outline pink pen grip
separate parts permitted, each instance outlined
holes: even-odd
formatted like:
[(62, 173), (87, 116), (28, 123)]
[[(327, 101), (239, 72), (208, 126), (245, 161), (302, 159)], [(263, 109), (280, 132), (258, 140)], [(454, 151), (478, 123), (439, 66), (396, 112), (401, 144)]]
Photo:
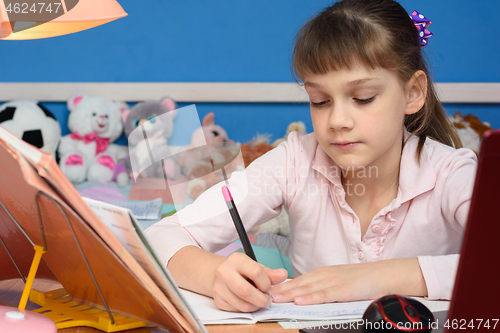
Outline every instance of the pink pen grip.
[(233, 199), (229, 190), (227, 186), (223, 186), (222, 188), (222, 192), (225, 200), (227, 202), (234, 200)]

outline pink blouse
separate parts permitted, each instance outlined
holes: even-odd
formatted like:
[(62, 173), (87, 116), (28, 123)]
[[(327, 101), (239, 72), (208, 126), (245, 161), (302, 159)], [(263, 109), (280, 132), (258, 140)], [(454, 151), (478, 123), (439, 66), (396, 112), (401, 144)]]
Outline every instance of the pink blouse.
[[(277, 216), (284, 206), (289, 215), (291, 247), (289, 253), (295, 276), (309, 272), (321, 266), (366, 262), (396, 258), (413, 258), (417, 257), (427, 286), (429, 299), (450, 299), (457, 267), (462, 237), (467, 218), (477, 165), (476, 155), (469, 149), (455, 149), (427, 138), (424, 145), (419, 167), (415, 153), (419, 138), (411, 136), (406, 143), (402, 153), (397, 197), (374, 216), (365, 235), (361, 239), (360, 220), (345, 200), (345, 192), (340, 181), (340, 169), (318, 144), (314, 133), (303, 135), (292, 131), (288, 140), (255, 161), (243, 171), (233, 173), (229, 181), (230, 189), (246, 230)], [(197, 200), (174, 215), (163, 219), (145, 231), (164, 264), (181, 248), (188, 245), (194, 245), (214, 253), (237, 239), (237, 234), (221, 192), (221, 183), (204, 192)], [(409, 133), (405, 129), (404, 137), (408, 139)], [(351, 191), (362, 191), (351, 187)]]

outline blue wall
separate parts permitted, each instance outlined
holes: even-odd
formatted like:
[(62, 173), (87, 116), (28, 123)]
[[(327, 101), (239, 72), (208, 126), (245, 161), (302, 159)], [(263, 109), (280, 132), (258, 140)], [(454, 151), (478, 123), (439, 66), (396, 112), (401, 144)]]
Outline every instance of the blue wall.
[[(2, 62), (0, 82), (68, 82), (72, 81), (91, 82), (153, 82), (158, 81), (181, 82), (293, 82), (290, 72), (290, 60), (293, 38), (302, 24), (319, 10), (332, 2), (324, 0), (260, 0), (248, 1), (234, 0), (212, 1), (118, 0), (129, 16), (102, 26), (74, 34), (42, 40), (24, 41), (0, 41), (0, 51)], [(435, 82), (500, 82), (500, 26), (496, 19), (500, 10), (500, 0), (486, 0), (478, 2), (466, 0), (402, 0), (402, 5), (410, 12), (416, 9), (432, 20), (431, 30), (435, 36), (430, 38), (425, 51), (432, 65)], [(201, 117), (209, 112), (216, 112), (216, 121), (227, 129), (230, 136), (237, 141), (246, 142), (258, 133), (271, 133), (275, 140), (283, 135), (288, 123), (299, 120), (306, 122), (308, 131), (312, 130), (307, 104), (237, 103), (195, 103)], [(459, 109), (464, 113), (473, 113), (496, 128), (500, 128), (500, 105), (454, 105), (445, 105), (449, 114)], [(64, 103), (45, 103), (64, 125), (67, 120), (67, 111)]]

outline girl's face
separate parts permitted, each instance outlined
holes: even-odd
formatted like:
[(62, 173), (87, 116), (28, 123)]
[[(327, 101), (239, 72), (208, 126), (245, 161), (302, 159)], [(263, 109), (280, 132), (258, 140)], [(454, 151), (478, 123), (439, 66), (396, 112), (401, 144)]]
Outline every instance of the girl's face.
[(345, 69), (335, 71), (331, 71), (326, 74), (305, 76), (304, 85), (309, 96), (311, 105), (311, 116), (314, 129), (319, 144), (328, 155), (343, 169), (348, 171), (370, 166), (383, 167), (400, 161), (405, 113), (412, 113), (407, 108), (409, 97), (394, 72), (380, 68), (374, 69), (362, 65), (358, 65), (349, 70)]

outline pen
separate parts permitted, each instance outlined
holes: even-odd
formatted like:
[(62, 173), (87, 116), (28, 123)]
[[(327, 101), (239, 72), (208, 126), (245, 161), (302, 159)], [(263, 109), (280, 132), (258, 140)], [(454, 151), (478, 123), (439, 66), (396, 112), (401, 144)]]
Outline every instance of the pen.
[[(250, 258), (257, 262), (257, 260), (254, 253), (249, 240), (234, 202), (230, 192), (227, 186), (222, 186), (222, 192), (230, 213), (238, 233), (240, 239), (246, 254)], [(262, 308), (266, 309), (271, 309), (272, 298), (270, 296), (268, 304)], [(254, 282), (248, 279), (247, 279), (253, 286), (257, 288)], [(225, 178), (227, 184), (227, 178), (223, 168), (224, 179)], [(267, 294), (269, 295), (269, 291)]]
[[(228, 187), (223, 185), (222, 190), (222, 195), (224, 195), (224, 200), (226, 200), (227, 207), (232, 218), (237, 231), (246, 254), (248, 256), (257, 262), (257, 258), (256, 258), (244, 227), (239, 214)], [(262, 308), (266, 309), (270, 309), (271, 307), (272, 299), (270, 295), (269, 297), (269, 301), (267, 305)], [(224, 168), (222, 168), (222, 173), (227, 185), (227, 177)], [(249, 279), (247, 279), (254, 287), (258, 289), (254, 282)], [(269, 291), (266, 293), (269, 295)]]
[(249, 240), (234, 202), (230, 192), (227, 186), (222, 186), (222, 192), (230, 213), (236, 228), (239, 237), (243, 246), (245, 252), (247, 256), (248, 256), (252, 259), (257, 262), (257, 260), (254, 253)]

